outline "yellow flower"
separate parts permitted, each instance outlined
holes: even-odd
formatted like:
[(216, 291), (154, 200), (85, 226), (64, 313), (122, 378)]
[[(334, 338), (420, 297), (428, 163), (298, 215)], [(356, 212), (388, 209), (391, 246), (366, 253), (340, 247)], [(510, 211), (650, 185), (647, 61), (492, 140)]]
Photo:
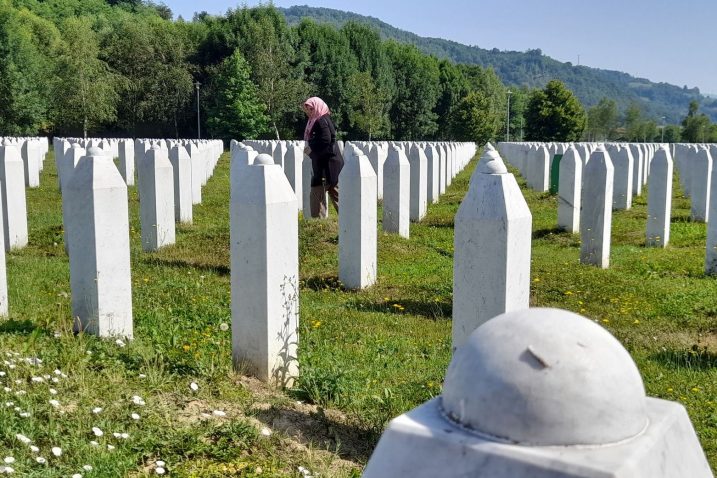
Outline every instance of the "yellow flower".
[(639, 324), (640, 322), (639, 320), (635, 319), (634, 322), (635, 325)]
[(668, 388), (667, 391), (668, 393), (672, 393), (673, 392), (673, 388)]
[(573, 295), (573, 292), (569, 290), (567, 291), (565, 291), (564, 294), (567, 295)]
[(183, 350), (186, 352), (188, 352), (191, 348), (192, 347), (188, 344), (184, 344), (183, 346)]
[(608, 319), (602, 319), (602, 322), (608, 324), (606, 323), (610, 323), (610, 320)]
[(533, 279), (533, 282), (540, 282), (540, 278), (537, 277)]
[(312, 327), (315, 329), (321, 326), (321, 321), (315, 320), (313, 321), (312, 322)]

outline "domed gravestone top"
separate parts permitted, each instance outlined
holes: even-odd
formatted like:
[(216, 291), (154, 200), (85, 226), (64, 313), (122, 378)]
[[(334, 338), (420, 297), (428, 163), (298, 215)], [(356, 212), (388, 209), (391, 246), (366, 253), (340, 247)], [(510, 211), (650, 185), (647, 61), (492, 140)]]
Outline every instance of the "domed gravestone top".
[(503, 315), (478, 328), (456, 353), (446, 374), (441, 407), (450, 420), (470, 431), (507, 442), (529, 445), (602, 445), (627, 440), (641, 433), (647, 425), (644, 387), (638, 370), (628, 353), (615, 338), (602, 327), (573, 313), (555, 309), (546, 309), (538, 311), (524, 311)]
[(275, 163), (273, 159), (270, 155), (266, 154), (259, 154), (254, 160), (253, 165), (263, 165), (265, 166), (274, 165)]
[(364, 477), (461, 478), (672, 478), (676, 477), (709, 478), (713, 476), (685, 409), (680, 404), (647, 397), (637, 368), (626, 350), (604, 329), (590, 320), (570, 312), (554, 309), (526, 309), (501, 315), (480, 326), (456, 352), (447, 372), (442, 395), (393, 420), (385, 431), (364, 472)]

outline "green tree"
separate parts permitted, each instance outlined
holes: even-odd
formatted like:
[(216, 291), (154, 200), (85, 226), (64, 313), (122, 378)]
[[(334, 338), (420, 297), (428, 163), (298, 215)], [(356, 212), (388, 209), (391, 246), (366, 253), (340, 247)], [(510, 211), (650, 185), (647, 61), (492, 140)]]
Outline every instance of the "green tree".
[(269, 119), (265, 112), (265, 107), (258, 98), (255, 85), (250, 81), (250, 67), (238, 50), (222, 62), (213, 76), (213, 81), (210, 87), (207, 126), (212, 135), (226, 140), (237, 139), (255, 138), (267, 131)]
[(55, 109), (55, 119), (60, 131), (69, 133), (80, 130), (85, 138), (88, 132), (116, 119), (116, 106), (119, 98), (115, 88), (117, 82), (114, 74), (110, 72), (108, 65), (98, 58), (100, 52), (98, 36), (92, 29), (92, 20), (86, 17), (72, 17), (64, 20), (62, 31), (64, 44), (56, 66), (56, 81), (54, 85)]
[(0, 135), (34, 135), (42, 131), (48, 131), (51, 126), (49, 111), (51, 103), (49, 82), (52, 75), (53, 63), (51, 59), (55, 55), (60, 42), (59, 32), (51, 23), (38, 17), (27, 10), (15, 10), (7, 0), (0, 0)]
[(393, 138), (399, 140), (421, 140), (431, 138), (438, 131), (437, 114), (433, 111), (438, 101), (439, 89), (439, 71), (436, 58), (424, 56), (416, 47), (389, 41), (386, 45), (388, 55), (392, 63), (395, 76), (396, 88), (396, 97), (389, 114), (393, 131)]
[(351, 50), (347, 38), (339, 33), (335, 28), (325, 24), (317, 24), (305, 18), (298, 26), (299, 46), (307, 60), (304, 69), (305, 77), (311, 86), (312, 96), (319, 96), (330, 106), (332, 113), (332, 119), (336, 125), (337, 129), (344, 129), (344, 125), (348, 124), (352, 105), (357, 102), (351, 100), (353, 83), (356, 83), (354, 76), (358, 71), (358, 63)]
[(591, 108), (587, 112), (587, 131), (589, 140), (610, 140), (616, 138), (616, 131), (619, 124), (619, 116), (617, 104), (615, 100), (607, 98), (602, 98), (599, 103)]
[(624, 123), (626, 140), (631, 141), (642, 141), (644, 136), (644, 120), (642, 116), (642, 112), (640, 106), (634, 102), (630, 104), (625, 113), (625, 118)]
[(675, 143), (680, 142), (681, 138), (681, 127), (678, 125), (666, 125), (664, 128), (664, 142), (669, 143)]
[(496, 131), (495, 121), (491, 112), (491, 100), (484, 92), (477, 90), (471, 92), (459, 102), (453, 113), (453, 125), (454, 139), (462, 141), (472, 141), (482, 145), (494, 138)]
[(535, 91), (531, 96), (526, 111), (526, 140), (537, 141), (576, 141), (580, 139), (586, 124), (586, 116), (584, 108), (572, 92), (559, 80), (550, 80), (544, 89)]
[(441, 60), (439, 63), (439, 83), (440, 93), (435, 110), (438, 116), (438, 128), (437, 137), (444, 140), (453, 139), (455, 133), (452, 129), (454, 113), (457, 107), (470, 91), (470, 85), (462, 70), (448, 60)]
[(689, 105), (687, 116), (682, 120), (682, 140), (685, 142), (693, 142), (691, 143), (705, 142), (707, 137), (710, 124), (709, 118), (704, 114), (698, 113), (699, 108), (699, 104), (696, 100), (692, 100)]
[(390, 131), (390, 124), (388, 114), (390, 105), (387, 91), (379, 87), (368, 72), (357, 72), (349, 79), (349, 87), (353, 93), (351, 97), (352, 117), (352, 125), (357, 133), (364, 135), (370, 141), (376, 137), (386, 138)]
[(236, 44), (252, 68), (252, 79), (257, 86), (257, 94), (266, 107), (272, 129), (277, 140), (283, 135), (291, 135), (296, 133), (298, 124), (304, 120), (300, 105), (307, 96), (308, 86), (304, 80), (303, 67), (299, 60), (296, 50), (298, 41), (294, 31), (289, 28), (283, 15), (274, 7), (270, 5), (251, 9), (245, 8), (229, 11), (226, 20), (229, 32), (226, 36), (230, 44)]

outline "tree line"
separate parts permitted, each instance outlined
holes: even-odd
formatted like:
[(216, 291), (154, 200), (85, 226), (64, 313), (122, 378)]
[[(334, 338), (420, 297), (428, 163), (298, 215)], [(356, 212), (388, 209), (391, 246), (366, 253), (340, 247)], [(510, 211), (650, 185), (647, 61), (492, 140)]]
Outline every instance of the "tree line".
[(302, 136), (305, 119), (300, 105), (308, 96), (320, 96), (328, 103), (342, 139), (453, 140), (484, 142), (497, 139), (574, 140), (597, 134), (592, 108), (588, 114), (577, 99), (560, 81), (552, 80), (543, 89), (507, 88), (491, 68), (456, 63), (421, 53), (415, 46), (381, 38), (377, 30), (362, 23), (348, 22), (339, 28), (305, 19), (291, 27), (281, 12), (272, 5), (228, 10), (225, 15), (198, 14), (190, 21), (174, 20), (168, 7), (141, 0), (0, 0), (0, 135), (22, 135), (195, 137), (199, 135), (221, 139), (270, 138), (290, 139)]

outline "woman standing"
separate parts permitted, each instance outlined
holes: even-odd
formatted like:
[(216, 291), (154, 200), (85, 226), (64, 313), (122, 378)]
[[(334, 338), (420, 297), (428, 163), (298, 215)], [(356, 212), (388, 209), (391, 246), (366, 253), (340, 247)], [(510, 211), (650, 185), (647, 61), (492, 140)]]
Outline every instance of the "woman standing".
[(303, 108), (308, 118), (304, 136), (307, 146), (303, 152), (311, 158), (313, 171), (311, 183), (310, 203), (311, 217), (328, 217), (328, 208), (325, 196), (327, 192), (338, 214), (338, 178), (344, 162), (336, 141), (336, 129), (330, 117), (330, 110), (324, 101), (317, 97), (312, 97), (305, 101)]

